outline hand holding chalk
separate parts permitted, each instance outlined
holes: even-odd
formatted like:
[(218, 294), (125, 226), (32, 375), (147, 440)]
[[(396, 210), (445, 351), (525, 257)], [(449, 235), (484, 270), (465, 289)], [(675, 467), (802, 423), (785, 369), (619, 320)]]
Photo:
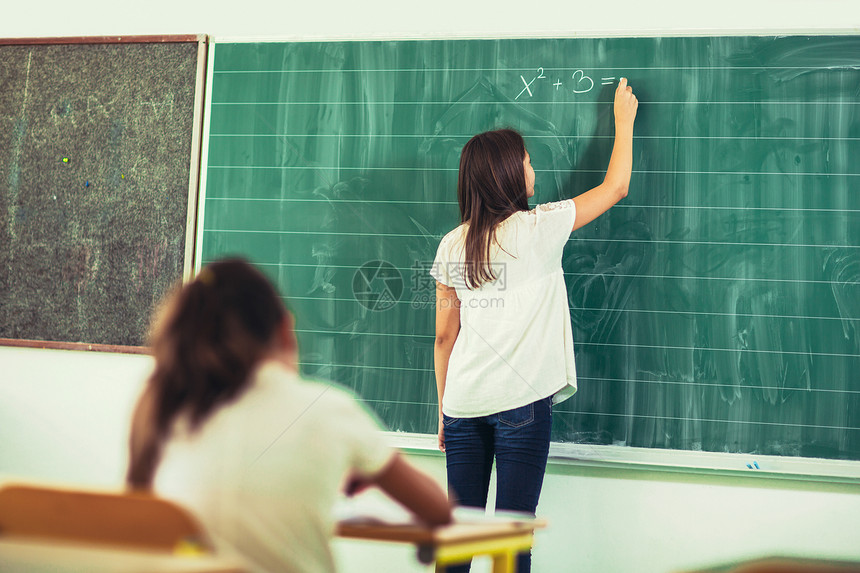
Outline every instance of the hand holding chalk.
[(638, 107), (638, 100), (634, 94), (631, 86), (628, 86), (626, 77), (621, 79), (615, 93), (614, 107), (616, 127), (617, 130), (623, 128), (632, 129)]

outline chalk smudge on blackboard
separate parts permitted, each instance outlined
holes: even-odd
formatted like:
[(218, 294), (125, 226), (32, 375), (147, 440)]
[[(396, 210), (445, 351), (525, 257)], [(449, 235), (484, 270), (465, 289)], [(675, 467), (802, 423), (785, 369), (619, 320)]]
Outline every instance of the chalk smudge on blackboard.
[(817, 38), (813, 43), (809, 37), (776, 37), (771, 42), (760, 45), (754, 50), (729, 59), (737, 65), (760, 66), (762, 71), (777, 81), (783, 82), (790, 81), (807, 74), (826, 71), (844, 70), (848, 71), (860, 69), (860, 58), (852, 36)]
[(29, 86), (32, 62), (32, 49), (28, 54), (20, 117), (15, 122), (11, 158), (10, 172), (8, 177), (9, 189), (7, 222), (9, 222), (9, 238), (14, 241), (17, 237), (16, 223), (17, 219), (17, 210), (19, 206), (19, 200), (21, 169), (20, 162), (24, 146), (24, 141), (27, 135), (28, 122), (27, 117), (27, 108), (29, 93)]
[[(551, 172), (552, 184), (548, 185), (547, 175), (541, 173), (536, 184), (536, 200), (543, 202), (556, 200), (569, 196), (563, 181), (566, 172), (572, 168), (562, 134), (554, 124), (522, 105), (509, 105), (514, 102), (499, 86), (487, 77), (481, 76), (466, 90), (457, 96), (452, 103), (433, 122), (433, 137), (423, 140), (419, 149), (428, 167), (456, 167), (459, 163), (459, 154), (465, 142), (463, 135), (470, 136), (487, 130), (511, 127), (527, 135), (526, 145), (536, 170)], [(435, 181), (427, 180), (424, 185), (432, 190)]]
[(18, 215), (20, 197), (21, 171), (20, 160), (24, 145), (24, 141), (27, 135), (27, 119), (23, 117), (15, 121), (13, 134), (10, 172), (8, 177), (9, 193), (7, 200), (7, 206), (8, 214), (7, 219), (9, 226), (9, 234), (12, 240), (16, 240), (17, 234), (16, 223), (20, 222)]
[[(340, 181), (329, 187), (317, 187), (313, 192), (314, 196), (326, 199), (312, 221), (307, 221), (309, 228), (327, 231), (337, 231), (342, 228), (341, 223), (351, 224), (356, 221), (362, 221), (362, 227), (369, 232), (380, 231), (374, 228), (374, 222), (368, 219), (348, 200), (362, 198), (370, 182), (368, 178), (359, 176), (345, 181)], [(336, 294), (335, 278), (338, 271), (333, 262), (337, 254), (342, 250), (344, 241), (336, 235), (323, 235), (313, 241), (311, 252), (315, 262), (313, 279), (310, 286), (305, 294), (309, 295), (315, 292), (322, 292), (328, 295)]]
[(787, 320), (786, 327), (779, 329), (772, 327), (770, 316), (788, 316), (792, 303), (783, 295), (770, 288), (759, 288), (742, 289), (735, 304), (736, 344), (739, 351), (737, 361), (737, 379), (741, 386), (760, 388), (761, 398), (766, 402), (773, 405), (783, 402), (792, 394), (786, 390), (811, 387), (809, 376), (811, 368), (811, 349), (804, 330), (794, 320)]
[(316, 262), (312, 284), (307, 293), (309, 295), (318, 290), (328, 294), (334, 293), (335, 287), (332, 281), (335, 274), (335, 270), (331, 265), (335, 250), (333, 246), (329, 244), (319, 243), (312, 246), (311, 254)]
[(141, 101), (139, 105), (143, 108), (149, 108), (157, 121), (168, 121), (173, 118), (175, 105), (175, 95), (171, 92), (162, 93), (160, 98)]
[(168, 243), (166, 238), (157, 243), (147, 242), (143, 244), (137, 252), (136, 279), (136, 285), (138, 293), (148, 284), (160, 276), (163, 261), (168, 253)]
[(73, 111), (73, 107), (72, 103), (68, 100), (65, 99), (59, 103), (51, 109), (51, 117), (55, 119), (61, 119), (65, 118), (70, 115)]
[(831, 287), (838, 311), (842, 321), (842, 328), (844, 336), (849, 341), (853, 340), (855, 351), (860, 352), (860, 256), (855, 252), (851, 252), (846, 249), (835, 249), (827, 253), (824, 262), (824, 274), (831, 282)]
[(68, 284), (73, 284), (78, 294), (85, 287), (90, 278), (90, 273), (92, 249), (90, 245), (84, 242), (68, 246), (65, 256), (63, 266), (61, 270), (61, 276), (64, 282)]

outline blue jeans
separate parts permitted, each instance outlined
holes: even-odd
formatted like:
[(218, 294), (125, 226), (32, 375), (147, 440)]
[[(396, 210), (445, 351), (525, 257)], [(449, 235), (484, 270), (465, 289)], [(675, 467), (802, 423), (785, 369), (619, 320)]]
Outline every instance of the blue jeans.
[[(454, 418), (443, 415), (448, 484), (451, 494), (461, 506), (486, 508), (492, 464), (495, 457), (497, 478), (496, 510), (524, 512), (535, 515), (547, 462), (550, 441), (552, 396), (521, 407), (477, 418)], [(530, 572), (531, 558), (530, 553), (521, 553), (517, 560), (517, 572), (524, 573)], [(470, 564), (446, 568), (449, 573), (469, 572)]]

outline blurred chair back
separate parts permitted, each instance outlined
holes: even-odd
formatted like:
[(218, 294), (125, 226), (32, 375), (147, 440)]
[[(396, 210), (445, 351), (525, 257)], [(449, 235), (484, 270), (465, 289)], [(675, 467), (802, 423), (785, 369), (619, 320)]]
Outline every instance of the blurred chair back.
[(144, 493), (113, 493), (53, 488), (30, 485), (9, 484), (0, 487), (0, 538), (26, 538), (100, 544), (175, 553), (211, 553), (213, 548), (200, 525), (189, 512), (172, 502)]

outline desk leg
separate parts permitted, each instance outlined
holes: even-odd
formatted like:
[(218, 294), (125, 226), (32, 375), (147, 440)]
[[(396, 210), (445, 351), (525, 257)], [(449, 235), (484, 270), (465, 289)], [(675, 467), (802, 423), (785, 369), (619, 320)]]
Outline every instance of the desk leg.
[(431, 545), (419, 545), (417, 548), (417, 557), (420, 563), (425, 564), (425, 565), (434, 562), (436, 556), (435, 548)]
[(491, 557), (493, 564), (493, 573), (516, 573), (516, 560), (518, 553), (529, 551), (533, 545), (533, 531), (523, 531), (510, 536), (496, 538), (459, 542), (444, 543), (436, 548), (436, 573), (443, 573), (446, 566), (454, 564), (465, 563), (477, 555), (487, 555)]
[(516, 573), (516, 552), (512, 551), (507, 551), (502, 553), (496, 553), (492, 555), (493, 566), (492, 573)]
[[(516, 553), (510, 552), (504, 553), (496, 553), (491, 555), (493, 564), (492, 573), (516, 573)], [(447, 569), (447, 565), (442, 565), (437, 563), (435, 567), (435, 573), (445, 573)]]

